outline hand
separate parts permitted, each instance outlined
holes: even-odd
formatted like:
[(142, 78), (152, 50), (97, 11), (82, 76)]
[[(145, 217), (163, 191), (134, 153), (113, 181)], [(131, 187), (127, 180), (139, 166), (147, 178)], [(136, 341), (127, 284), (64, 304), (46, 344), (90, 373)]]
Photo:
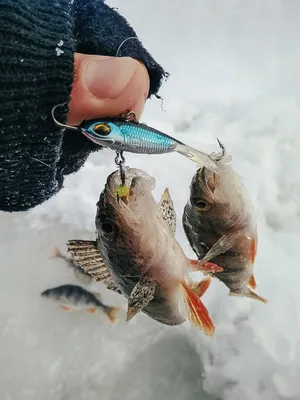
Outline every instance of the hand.
[(103, 56), (87, 55), (75, 53), (75, 75), (71, 95), (67, 123), (71, 125), (78, 125), (85, 119), (91, 119), (99, 117), (114, 116), (127, 112), (129, 110), (135, 112), (137, 120), (143, 111), (145, 102), (147, 98), (149, 90), (149, 78), (147, 70), (145, 66), (137, 60), (127, 57), (120, 58)]

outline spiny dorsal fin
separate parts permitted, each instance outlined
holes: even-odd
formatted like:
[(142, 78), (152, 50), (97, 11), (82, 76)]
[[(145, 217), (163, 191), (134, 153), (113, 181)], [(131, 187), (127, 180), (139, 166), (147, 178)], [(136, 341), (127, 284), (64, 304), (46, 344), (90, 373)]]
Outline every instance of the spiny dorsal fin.
[(106, 266), (99, 250), (96, 245), (96, 241), (80, 240), (69, 240), (67, 243), (67, 250), (71, 255), (72, 259), (83, 271), (91, 276), (96, 280), (104, 284), (108, 289), (116, 292), (122, 294), (113, 280)]
[(166, 222), (174, 236), (175, 236), (176, 230), (176, 213), (174, 207), (174, 205), (169, 192), (168, 188), (166, 188), (163, 193), (159, 203), (158, 206), (159, 211), (165, 222)]
[(128, 322), (130, 320), (139, 312), (145, 307), (146, 307), (153, 298), (155, 292), (156, 284), (151, 278), (147, 277), (143, 277), (135, 286), (130, 295), (128, 302), (128, 308), (126, 321)]

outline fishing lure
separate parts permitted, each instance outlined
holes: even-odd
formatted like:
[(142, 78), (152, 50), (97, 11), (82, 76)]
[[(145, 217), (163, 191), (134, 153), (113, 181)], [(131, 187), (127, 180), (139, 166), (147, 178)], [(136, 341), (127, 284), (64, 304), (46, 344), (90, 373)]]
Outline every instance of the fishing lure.
[(55, 123), (62, 128), (70, 129), (79, 131), (92, 141), (98, 145), (103, 146), (116, 151), (123, 151), (141, 154), (162, 154), (174, 152), (178, 152), (198, 164), (206, 166), (215, 172), (217, 168), (214, 157), (191, 147), (164, 133), (151, 127), (137, 121), (134, 112), (130, 111), (127, 115), (113, 118), (102, 118), (84, 121), (78, 126), (72, 126), (60, 123), (55, 117), (55, 110), (64, 104), (60, 104), (53, 107), (51, 113)]

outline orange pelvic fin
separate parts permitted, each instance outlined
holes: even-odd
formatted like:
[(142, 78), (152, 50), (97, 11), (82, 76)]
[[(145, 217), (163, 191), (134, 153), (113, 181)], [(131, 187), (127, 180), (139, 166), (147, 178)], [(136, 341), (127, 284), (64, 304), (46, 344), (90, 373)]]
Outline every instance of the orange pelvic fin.
[(191, 323), (195, 327), (204, 331), (205, 334), (212, 337), (214, 335), (215, 329), (214, 325), (209, 316), (209, 314), (206, 308), (202, 302), (199, 298), (189, 286), (185, 281), (180, 281), (181, 285), (184, 291), (184, 294), (187, 312), (187, 318)]
[(112, 323), (114, 323), (121, 309), (119, 308), (121, 307), (110, 307), (106, 308), (105, 312), (107, 316), (111, 322)]
[(223, 268), (220, 266), (211, 262), (206, 262), (200, 265), (198, 260), (189, 259), (189, 263), (192, 268), (198, 271), (214, 273), (223, 271)]
[(66, 311), (71, 311), (71, 308), (63, 305), (58, 306), (63, 310)]
[(87, 311), (92, 314), (94, 314), (96, 312), (96, 308), (94, 307), (90, 307), (92, 308), (88, 308)]
[(203, 279), (203, 280), (196, 284), (191, 284), (190, 286), (194, 293), (200, 298), (202, 297), (207, 290), (210, 285), (211, 282), (211, 278), (210, 277)]
[(248, 283), (249, 285), (252, 289), (256, 289), (257, 284), (256, 283), (255, 279), (253, 275), (251, 275), (251, 277), (249, 279)]

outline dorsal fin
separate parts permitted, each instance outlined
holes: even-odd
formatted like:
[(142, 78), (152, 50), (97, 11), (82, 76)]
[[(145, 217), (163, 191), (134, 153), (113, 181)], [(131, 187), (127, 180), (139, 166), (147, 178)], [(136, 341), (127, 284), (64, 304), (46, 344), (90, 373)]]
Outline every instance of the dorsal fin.
[(96, 245), (96, 241), (80, 240), (69, 240), (67, 243), (67, 250), (71, 255), (72, 259), (83, 271), (91, 276), (96, 280), (104, 284), (108, 289), (116, 292), (122, 294), (122, 293), (114, 282), (99, 250)]

